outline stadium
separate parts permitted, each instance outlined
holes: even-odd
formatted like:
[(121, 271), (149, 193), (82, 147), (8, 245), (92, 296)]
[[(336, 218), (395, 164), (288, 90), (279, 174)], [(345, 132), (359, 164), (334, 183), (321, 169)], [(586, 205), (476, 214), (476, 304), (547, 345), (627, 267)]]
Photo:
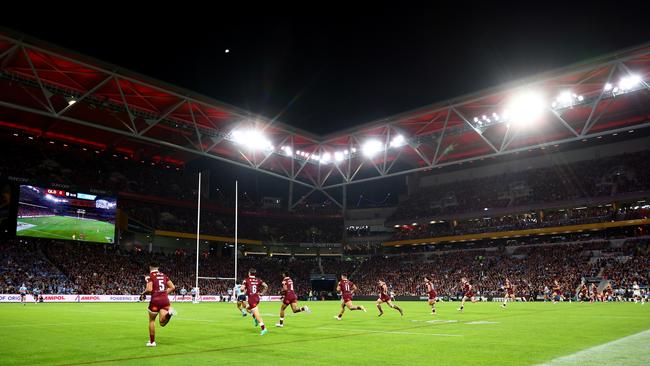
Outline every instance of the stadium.
[(200, 364), (429, 364), (582, 365), (591, 364), (646, 365), (650, 329), (650, 209), (650, 43), (641, 44), (448, 99), (322, 134), (271, 118), (11, 29), (0, 28), (0, 185), (2, 189), (0, 212), (0, 365), (157, 365), (164, 362)]

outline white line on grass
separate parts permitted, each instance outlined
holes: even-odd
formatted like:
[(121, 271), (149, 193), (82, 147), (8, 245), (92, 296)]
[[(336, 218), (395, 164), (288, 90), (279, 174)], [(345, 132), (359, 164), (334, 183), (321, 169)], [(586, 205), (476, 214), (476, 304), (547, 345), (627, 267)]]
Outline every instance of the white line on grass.
[(317, 329), (328, 330), (335, 330), (348, 332), (369, 333), (378, 333), (391, 334), (414, 335), (441, 336), (442, 337), (461, 337), (464, 335), (441, 333), (422, 333), (416, 332), (394, 331), (383, 331), (375, 330), (353, 329), (346, 328), (326, 327), (321, 327)]
[(124, 323), (133, 323), (132, 321), (120, 320), (114, 320), (112, 321), (85, 322), (75, 322), (53, 323), (45, 323), (23, 324), (10, 324), (0, 325), (0, 328), (10, 328), (31, 327), (55, 326), (76, 326), (82, 324), (101, 324)]
[(596, 346), (568, 355), (559, 357), (542, 364), (540, 366), (583, 365), (588, 364), (611, 365), (647, 365), (647, 360), (646, 355), (648, 344), (650, 344), (650, 329), (642, 332), (638, 333)]

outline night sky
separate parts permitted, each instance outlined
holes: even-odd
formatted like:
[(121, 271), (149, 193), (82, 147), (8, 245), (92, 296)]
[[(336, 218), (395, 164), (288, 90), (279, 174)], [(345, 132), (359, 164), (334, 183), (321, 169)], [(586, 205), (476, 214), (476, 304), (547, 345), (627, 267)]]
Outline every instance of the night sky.
[(28, 17), (4, 17), (4, 26), (232, 104), (318, 134), (328, 133), (529, 75), (548, 70), (638, 44), (650, 41), (649, 5), (616, 3), (596, 10), (590, 4), (574, 10), (562, 3), (544, 10), (520, 8), (495, 9), (468, 6), (464, 9), (409, 10), (387, 9), (335, 9), (303, 8), (301, 13), (283, 9), (262, 9), (214, 10), (202, 12), (200, 8), (178, 9), (176, 13), (146, 16), (136, 11), (107, 13), (99, 10), (88, 16), (55, 16), (48, 20), (32, 20)]

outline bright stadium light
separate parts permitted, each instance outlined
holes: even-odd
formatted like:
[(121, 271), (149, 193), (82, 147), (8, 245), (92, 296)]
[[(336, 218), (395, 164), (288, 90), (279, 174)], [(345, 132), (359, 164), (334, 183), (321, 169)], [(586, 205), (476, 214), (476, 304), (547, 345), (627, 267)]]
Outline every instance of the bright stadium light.
[(365, 142), (362, 147), (362, 151), (364, 155), (368, 157), (372, 157), (383, 150), (383, 144), (378, 140), (373, 139)]
[(290, 146), (282, 146), (281, 149), (285, 154), (287, 156), (293, 156), (293, 152)]
[(613, 87), (611, 83), (606, 83), (604, 86), (604, 90), (606, 91), (610, 91), (612, 88)]
[(340, 162), (344, 160), (344, 152), (343, 152), (338, 151), (334, 153), (334, 158), (336, 162)]
[(630, 76), (623, 77), (620, 81), (618, 85), (620, 89), (624, 91), (628, 91), (633, 89), (638, 86), (641, 82), (641, 77), (638, 75), (628, 75)]
[(234, 142), (247, 148), (251, 150), (265, 150), (269, 151), (274, 149), (272, 144), (269, 139), (265, 136), (259, 131), (252, 129), (247, 130), (235, 130), (231, 132), (231, 138)]
[(544, 109), (544, 99), (537, 93), (528, 91), (513, 97), (508, 104), (508, 106), (504, 112), (504, 114), (510, 122), (517, 126), (524, 126), (535, 121), (540, 118)]
[(404, 146), (406, 143), (406, 141), (403, 135), (400, 134), (396, 136), (390, 141), (390, 147), (393, 148)]
[(328, 152), (324, 152), (320, 160), (321, 164), (328, 164), (331, 160), (331, 154)]

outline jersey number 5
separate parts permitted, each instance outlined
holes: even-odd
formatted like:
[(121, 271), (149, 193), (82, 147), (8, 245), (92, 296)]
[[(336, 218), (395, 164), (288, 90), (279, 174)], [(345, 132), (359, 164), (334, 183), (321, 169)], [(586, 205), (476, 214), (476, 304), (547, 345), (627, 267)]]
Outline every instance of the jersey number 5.
[(165, 291), (166, 287), (164, 283), (163, 284), (163, 280), (158, 280), (159, 290), (160, 292)]

